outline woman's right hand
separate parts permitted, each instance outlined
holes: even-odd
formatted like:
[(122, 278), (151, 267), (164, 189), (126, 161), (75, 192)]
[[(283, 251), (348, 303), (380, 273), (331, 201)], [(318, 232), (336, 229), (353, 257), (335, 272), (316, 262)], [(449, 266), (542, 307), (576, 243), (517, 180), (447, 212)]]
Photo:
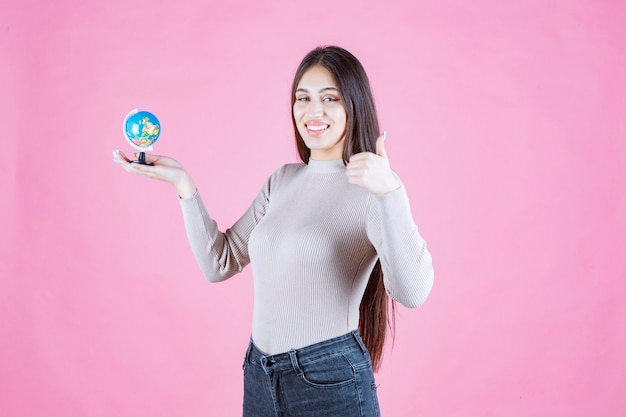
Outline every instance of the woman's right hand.
[(129, 158), (121, 151), (115, 150), (113, 153), (113, 161), (124, 168), (127, 172), (170, 183), (175, 187), (180, 198), (188, 198), (193, 196), (196, 191), (196, 187), (191, 177), (179, 162), (169, 157), (156, 155), (146, 154), (146, 160), (153, 163), (155, 165), (145, 165), (131, 162)]

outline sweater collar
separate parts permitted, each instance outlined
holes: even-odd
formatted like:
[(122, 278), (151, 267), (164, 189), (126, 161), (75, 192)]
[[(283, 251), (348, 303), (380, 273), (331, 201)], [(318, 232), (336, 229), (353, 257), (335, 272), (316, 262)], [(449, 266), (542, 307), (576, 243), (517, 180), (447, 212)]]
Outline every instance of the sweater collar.
[(328, 173), (341, 172), (345, 171), (345, 166), (342, 159), (336, 160), (317, 160), (309, 159), (307, 166), (307, 171), (313, 173)]

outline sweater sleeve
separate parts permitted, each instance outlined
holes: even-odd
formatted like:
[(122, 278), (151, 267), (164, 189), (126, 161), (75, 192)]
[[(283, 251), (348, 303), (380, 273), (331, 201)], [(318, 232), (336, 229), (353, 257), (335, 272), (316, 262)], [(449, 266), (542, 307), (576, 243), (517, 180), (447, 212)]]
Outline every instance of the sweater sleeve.
[(432, 260), (425, 241), (419, 233), (411, 213), (408, 197), (405, 189), (403, 185), (399, 189), (382, 196), (372, 196), (369, 211), (369, 220), (367, 224), (367, 235), (378, 253), (383, 272), (385, 289), (391, 298), (410, 308), (415, 308), (424, 303), (432, 288), (434, 279)]
[(187, 237), (193, 253), (204, 276), (209, 282), (219, 282), (227, 279), (240, 272), (250, 261), (248, 251), (248, 239), (253, 229), (264, 215), (269, 204), (270, 178), (256, 197), (247, 211), (236, 221), (232, 227), (223, 232), (219, 230), (216, 221), (210, 217), (198, 191), (193, 197), (180, 200)]

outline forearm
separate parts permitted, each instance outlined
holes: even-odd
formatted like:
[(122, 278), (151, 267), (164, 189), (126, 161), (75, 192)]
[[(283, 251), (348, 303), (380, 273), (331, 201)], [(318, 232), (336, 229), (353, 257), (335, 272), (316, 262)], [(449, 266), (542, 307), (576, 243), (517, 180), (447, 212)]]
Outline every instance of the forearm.
[(378, 226), (374, 228), (373, 241), (383, 268), (385, 288), (391, 297), (407, 307), (413, 308), (423, 304), (430, 292), (433, 285), (434, 275), (431, 255), (427, 248), (426, 242), (421, 236), (413, 219), (405, 189), (401, 188), (381, 197), (377, 197), (373, 203), (375, 215), (373, 221)]
[(247, 256), (237, 245), (245, 246), (245, 242), (237, 242), (236, 239), (231, 239), (219, 230), (217, 224), (209, 215), (200, 196), (195, 190), (191, 198), (185, 198), (180, 200), (188, 240), (197, 262), (205, 278), (211, 282), (218, 282), (227, 279), (241, 271), (248, 261)]
[(427, 248), (426, 242), (415, 229), (414, 236), (408, 238), (407, 246), (399, 247), (395, 246), (389, 250), (384, 251), (381, 257), (381, 262), (384, 274), (384, 282), (387, 293), (395, 300), (409, 308), (416, 308), (425, 302), (431, 291), (434, 281), (434, 273), (431, 255)]

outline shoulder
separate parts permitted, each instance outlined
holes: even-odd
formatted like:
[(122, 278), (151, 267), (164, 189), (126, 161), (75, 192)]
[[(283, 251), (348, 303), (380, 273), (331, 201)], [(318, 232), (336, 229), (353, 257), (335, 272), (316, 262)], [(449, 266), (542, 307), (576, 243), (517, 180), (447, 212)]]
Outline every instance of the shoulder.
[(304, 170), (306, 165), (302, 163), (290, 163), (283, 165), (274, 171), (269, 177), (266, 182), (266, 186), (270, 188), (275, 188), (278, 184), (282, 182), (291, 180)]
[(285, 164), (279, 168), (275, 171), (275, 174), (279, 173), (281, 175), (287, 175), (294, 174), (300, 172), (307, 167), (304, 163), (287, 163), (289, 164)]
[(303, 171), (307, 166), (303, 163), (288, 163), (290, 164), (285, 164), (280, 167), (271, 175), (270, 180), (278, 180), (282, 178), (287, 178), (292, 177)]

